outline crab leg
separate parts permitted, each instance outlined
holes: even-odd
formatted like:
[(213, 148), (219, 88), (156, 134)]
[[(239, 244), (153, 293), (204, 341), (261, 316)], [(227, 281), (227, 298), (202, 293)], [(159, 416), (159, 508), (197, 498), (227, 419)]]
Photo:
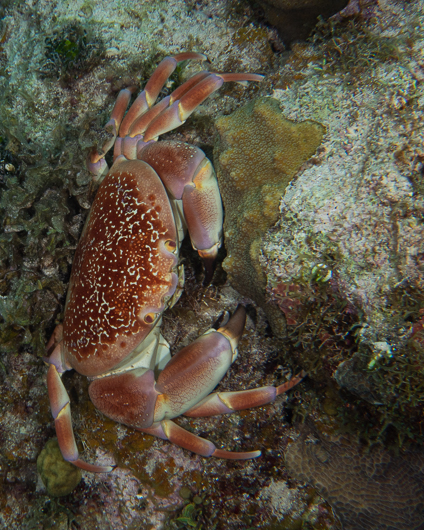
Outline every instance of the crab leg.
[(205, 157), (196, 170), (193, 180), (193, 185), (184, 187), (183, 200), (184, 213), (193, 248), (197, 250), (199, 255), (203, 261), (205, 269), (205, 278), (204, 283), (208, 284), (212, 279), (214, 268), (214, 264), (221, 242), (223, 219), (223, 211), (220, 194), (214, 169), (210, 161)]
[(211, 394), (183, 414), (189, 417), (202, 417), (232, 413), (236, 411), (243, 410), (267, 404), (274, 401), (276, 397), (286, 392), (298, 384), (305, 377), (306, 373), (302, 371), (287, 382), (277, 387), (270, 386), (234, 392), (222, 392)]
[(155, 421), (151, 427), (140, 429), (144, 432), (170, 441), (179, 446), (206, 457), (211, 456), (230, 459), (247, 459), (260, 457), (261, 451), (235, 452), (218, 449), (213, 443), (189, 432), (168, 419), (179, 415), (202, 395), (208, 394), (213, 387), (220, 381), (237, 355), (237, 345), (244, 328), (246, 313), (243, 306), (239, 306), (227, 324), (217, 331), (210, 330), (193, 343), (179, 351), (169, 362), (159, 376), (156, 386), (156, 391), (160, 392), (157, 398), (154, 414)]
[(88, 170), (98, 179), (107, 172), (108, 168), (104, 156), (114, 144), (118, 134), (121, 138), (125, 136), (133, 122), (137, 118), (153, 105), (166, 81), (175, 69), (179, 62), (190, 59), (205, 60), (205, 55), (192, 52), (186, 52), (171, 57), (167, 57), (160, 63), (151, 76), (144, 89), (139, 95), (131, 106), (124, 119), (124, 115), (131, 97), (133, 91), (132, 87), (121, 90), (118, 96), (109, 121), (104, 128), (111, 131), (111, 136), (105, 143), (100, 152), (96, 150), (91, 153), (87, 164)]
[(55, 427), (60, 449), (64, 459), (85, 470), (93, 472), (109, 472), (115, 467), (111, 466), (102, 466), (89, 464), (79, 459), (79, 455), (74, 436), (71, 417), (70, 400), (55, 364), (51, 364), (48, 371), (47, 378), (47, 384), (52, 414), (55, 421)]
[(114, 466), (102, 466), (92, 465), (80, 460), (73, 432), (69, 397), (61, 379), (61, 375), (66, 371), (72, 369), (70, 365), (64, 361), (63, 350), (63, 325), (57, 325), (52, 336), (47, 345), (47, 351), (52, 353), (49, 357), (45, 357), (44, 360), (50, 366), (47, 375), (47, 384), (52, 414), (55, 422), (55, 428), (61, 453), (64, 459), (85, 470), (97, 472), (108, 472), (112, 470)]
[(97, 379), (90, 384), (89, 393), (95, 407), (112, 419), (153, 435), (165, 439), (201, 455), (238, 459), (254, 458), (260, 455), (259, 451), (235, 453), (218, 449), (212, 443), (184, 430), (169, 420), (184, 413), (209, 394), (222, 378), (237, 355), (237, 345), (244, 328), (246, 313), (243, 307), (239, 306), (226, 325), (216, 331), (211, 329), (191, 344), (178, 352), (166, 365), (155, 384), (153, 370), (138, 368), (128, 372), (115, 374)]
[(149, 164), (158, 174), (165, 186), (175, 199), (182, 199), (185, 218), (192, 244), (204, 261), (206, 273), (205, 284), (211, 279), (213, 272), (213, 264), (221, 243), (223, 216), (223, 209), (216, 176), (212, 165), (203, 152), (197, 147), (173, 141), (153, 142), (142, 149), (138, 158)]
[(242, 452), (234, 452), (217, 449), (213, 443), (197, 436), (183, 429), (168, 419), (178, 416), (183, 413), (189, 408), (191, 403), (197, 402), (202, 395), (207, 395), (222, 378), (237, 355), (237, 346), (244, 328), (246, 313), (243, 306), (239, 306), (226, 325), (216, 331), (210, 330), (193, 343), (179, 351), (170, 361), (161, 373), (155, 387), (159, 394), (157, 398), (154, 414), (155, 421), (151, 427), (142, 430), (147, 433), (169, 440), (178, 445), (203, 456), (211, 456), (232, 459), (248, 459), (260, 456), (260, 451)]
[(159, 94), (169, 77), (174, 71), (178, 63), (188, 59), (195, 60), (205, 60), (207, 56), (193, 52), (186, 52), (171, 57), (167, 57), (161, 61), (148, 81), (144, 89), (136, 99), (130, 108), (121, 125), (118, 136), (123, 137), (127, 135), (133, 122), (154, 104)]
[(131, 126), (129, 130), (128, 136), (133, 137), (137, 136), (143, 133), (149, 124), (164, 110), (169, 106), (170, 96), (167, 96), (136, 119), (134, 121)]
[(111, 137), (107, 140), (100, 151), (94, 150), (89, 156), (87, 164), (88, 169), (93, 175), (95, 179), (99, 179), (103, 175), (107, 173), (108, 167), (104, 157), (109, 150), (114, 145), (120, 125), (131, 97), (132, 91), (131, 89), (123, 89), (119, 93), (109, 121), (105, 126), (105, 129), (111, 133)]
[(144, 134), (144, 141), (147, 142), (153, 139), (180, 126), (202, 102), (214, 92), (220, 88), (224, 82), (231, 81), (241, 82), (246, 81), (261, 81), (264, 76), (257, 74), (218, 74), (212, 73), (203, 78), (189, 90), (184, 92), (180, 99), (175, 101), (149, 124)]
[(193, 76), (180, 86), (168, 96), (152, 107), (142, 115), (135, 119), (128, 132), (129, 136), (134, 136), (139, 134), (143, 134), (148, 126), (159, 114), (192, 88), (209, 75), (209, 72), (203, 71)]
[(218, 449), (213, 443), (186, 430), (169, 420), (164, 420), (154, 424), (148, 429), (138, 429), (144, 432), (156, 436), (162, 439), (167, 440), (183, 448), (205, 457), (213, 456), (219, 458), (240, 460), (257, 458), (261, 455), (261, 451), (235, 452)]

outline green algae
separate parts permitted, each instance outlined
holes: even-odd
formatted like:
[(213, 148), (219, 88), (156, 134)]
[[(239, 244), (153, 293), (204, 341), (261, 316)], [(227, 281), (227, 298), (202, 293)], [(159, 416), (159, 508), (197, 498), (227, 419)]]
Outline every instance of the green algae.
[(41, 68), (41, 76), (56, 78), (68, 83), (74, 78), (86, 74), (101, 63), (104, 58), (105, 50), (105, 46), (103, 42), (99, 37), (95, 36), (91, 27), (83, 25), (79, 23), (73, 23), (57, 29), (50, 35), (45, 38), (45, 60)]

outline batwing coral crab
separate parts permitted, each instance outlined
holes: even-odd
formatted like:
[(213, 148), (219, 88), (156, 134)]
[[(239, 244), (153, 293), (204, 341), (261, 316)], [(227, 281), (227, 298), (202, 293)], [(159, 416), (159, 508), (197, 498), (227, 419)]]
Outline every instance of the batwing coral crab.
[[(73, 432), (69, 397), (61, 379), (62, 372), (73, 369), (90, 378), (89, 395), (96, 408), (111, 419), (164, 439), (204, 456), (240, 459), (256, 458), (260, 451), (234, 453), (216, 448), (214, 444), (183, 429), (170, 420), (182, 414), (194, 417), (229, 413), (267, 403), (299, 382), (301, 375), (278, 387), (264, 387), (246, 391), (211, 393), (237, 356), (237, 345), (244, 328), (245, 310), (241, 305), (226, 324), (218, 330), (211, 329), (171, 358), (168, 345), (160, 334), (161, 315), (165, 309), (175, 303), (182, 274), (178, 264), (178, 252), (186, 226), (193, 245), (203, 259), (209, 276), (221, 241), (223, 213), (221, 200), (213, 167), (199, 148), (176, 141), (156, 141), (160, 135), (181, 125), (200, 103), (227, 81), (260, 81), (262, 76), (254, 74), (221, 74), (202, 72), (189, 79), (171, 94), (155, 104), (160, 91), (179, 61), (190, 59), (204, 60), (204, 55), (188, 52), (164, 59), (125, 115), (132, 91), (125, 89), (120, 92), (106, 128), (113, 135), (100, 152), (95, 151), (89, 157), (88, 168), (100, 185), (76, 251), (66, 303), (64, 322), (57, 327), (47, 346), (49, 367), (47, 381), (50, 402), (59, 444), (64, 459), (85, 470), (99, 472), (111, 471), (114, 467), (89, 464), (80, 459)], [(109, 171), (104, 156), (114, 144), (114, 163)]]

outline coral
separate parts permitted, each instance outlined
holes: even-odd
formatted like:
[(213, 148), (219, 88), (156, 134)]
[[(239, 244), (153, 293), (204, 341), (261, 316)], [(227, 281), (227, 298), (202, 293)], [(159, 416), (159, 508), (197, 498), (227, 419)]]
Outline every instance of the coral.
[(305, 161), (312, 156), (321, 142), (325, 130), (320, 124), (312, 121), (297, 123), (284, 118), (277, 101), (271, 98), (259, 98), (229, 116), (220, 118), (216, 124), (218, 135), (215, 145), (214, 157), (218, 180), (225, 210), (224, 232), (227, 255), (223, 265), (231, 283), (240, 293), (251, 298), (265, 309), (275, 330), (280, 331), (282, 324), (278, 320), (270, 304), (265, 305), (264, 291), (266, 282), (259, 260), (264, 234), (278, 220), (278, 207), (280, 199), (289, 183)]
[[(122, 465), (109, 475), (85, 475), (71, 495), (50, 499), (37, 476), (36, 459), (46, 441), (54, 435), (45, 382), (45, 339), (60, 320), (75, 246), (94, 195), (84, 163), (89, 149), (102, 142), (101, 129), (112, 109), (119, 89), (144, 84), (156, 62), (166, 55), (191, 50), (206, 53), (211, 65), (185, 65), (177, 73), (183, 80), (199, 70), (260, 72), (268, 75), (262, 84), (241, 88), (237, 84), (225, 84), (219, 96), (209, 98), (172, 137), (197, 145), (211, 154), (213, 123), (217, 116), (231, 112), (262, 92), (263, 96), (276, 88), (289, 90), (272, 94), (281, 101), (284, 113), (291, 120), (311, 119), (332, 126), (327, 117), (338, 113), (344, 96), (356, 90), (359, 98), (363, 91), (357, 80), (379, 73), (378, 90), (386, 91), (387, 107), (377, 105), (376, 112), (389, 107), (388, 124), (411, 123), (399, 135), (403, 142), (393, 153), (396, 165), (409, 176), (417, 193), (422, 193), (422, 153), (419, 124), (410, 119), (420, 103), (422, 84), (421, 42), (413, 35), (421, 32), (423, 18), (417, 2), (374, 2), (370, 16), (323, 26), (313, 43), (292, 46), (292, 52), (279, 54), (285, 48), (274, 30), (257, 22), (254, 11), (243, 2), (136, 2), (130, 5), (115, 0), (94, 2), (2, 1), (0, 6), (0, 137), (7, 143), (0, 149), (0, 527), (13, 529), (51, 527), (54, 525), (120, 530), (124, 528), (173, 528), (183, 525), (175, 521), (183, 517), (184, 503), (197, 504), (184, 513), (205, 530), (336, 528), (329, 505), (291, 478), (281, 462), (288, 439), (296, 439), (297, 428), (288, 422), (311, 411), (335, 431), (340, 416), (333, 413), (343, 407), (346, 422), (355, 412), (351, 399), (344, 402), (332, 380), (332, 392), (324, 385), (339, 363), (354, 353), (361, 323), (360, 310), (338, 292), (336, 301), (332, 283), (334, 277), (332, 254), (318, 257), (309, 270), (322, 262), (333, 272), (333, 278), (323, 283), (327, 274), (317, 274), (317, 280), (269, 284), (270, 291), (276, 288), (286, 312), (299, 324), (290, 326), (287, 352), (298, 348), (297, 365), (307, 358), (313, 375), (288, 396), (281, 397), (274, 404), (227, 417), (211, 417), (194, 422), (184, 417), (178, 420), (182, 426), (223, 446), (263, 448), (262, 457), (253, 463), (208, 460), (114, 424), (95, 412), (88, 399), (87, 382), (77, 374), (66, 374), (63, 379), (71, 400), (78, 447), (90, 462), (109, 463), (116, 459)], [(164, 316), (164, 332), (174, 352), (208, 328), (225, 308), (235, 307), (241, 295), (225, 284), (222, 269), (216, 272), (213, 285), (203, 289), (199, 263), (185, 247), (186, 288), (177, 306)], [(377, 357), (383, 350), (362, 351), (364, 369), (370, 377), (388, 381), (394, 407), (399, 395), (404, 407), (415, 407), (417, 430), (422, 422), (422, 332), (419, 329), (420, 288), (405, 290), (400, 285), (389, 300), (394, 308), (402, 304), (408, 325), (417, 324), (413, 354), (379, 358), (373, 370), (366, 371), (372, 356)], [(219, 389), (227, 391), (281, 383), (296, 366), (288, 367), (279, 345), (271, 338), (263, 312), (249, 306), (248, 326), (240, 345), (239, 357)], [(100, 36), (107, 47), (100, 63), (66, 78), (61, 66), (47, 77), (42, 74), (46, 61), (46, 38), (76, 23), (91, 35)], [(289, 484), (311, 505), (295, 521), (274, 520), (270, 499), (260, 495), (272, 482)], [(334, 152), (353, 154), (343, 124), (335, 131)], [(367, 408), (356, 408), (356, 415), (378, 432), (381, 427)], [(392, 68), (399, 60), (412, 62), (400, 71)], [(377, 143), (371, 157), (388, 148)], [(179, 495), (182, 486), (190, 490), (190, 498)], [(1, 169), (2, 160), (17, 170)], [(404, 35), (397, 35), (399, 24), (405, 25)], [(406, 402), (406, 387), (415, 401)], [(412, 75), (416, 86), (403, 82)], [(356, 120), (356, 111), (342, 118)], [(319, 407), (332, 414), (331, 423)], [(334, 83), (339, 91), (334, 94), (329, 90)], [(305, 307), (312, 307), (305, 322)], [(405, 408), (404, 418), (410, 417), (410, 408)], [(323, 160), (322, 153), (313, 162)]]
[(49, 495), (59, 497), (67, 495), (74, 490), (81, 480), (82, 476), (81, 470), (77, 468), (72, 464), (64, 460), (58, 444), (57, 439), (51, 439), (46, 444), (37, 459), (37, 470), (40, 475)]
[(298, 480), (311, 483), (330, 504), (346, 530), (422, 530), (424, 526), (424, 498), (422, 484), (424, 477), (424, 453), (422, 449), (408, 452), (397, 456), (381, 448), (367, 449), (351, 442), (346, 438), (333, 439), (322, 435), (310, 434), (305, 431), (302, 436), (289, 446), (285, 458), (286, 465)]
[[(128, 6), (117, 2), (53, 3), (42, 0), (35, 7), (29, 2), (2, 2), (0, 9), (0, 91), (3, 99), (0, 108), (0, 194), (0, 434), (1, 448), (0, 527), (19, 529), (52, 525), (52, 521), (61, 521), (64, 509), (80, 528), (162, 528), (165, 520), (184, 503), (178, 493), (182, 483), (194, 493), (214, 497), (205, 517), (213, 517), (222, 498), (221, 491), (226, 488), (235, 500), (217, 516), (224, 521), (238, 516), (231, 513), (248, 467), (211, 461), (208, 474), (200, 458), (131, 430), (123, 430), (94, 411), (88, 397), (87, 384), (77, 375), (64, 376), (64, 384), (69, 391), (78, 446), (90, 461), (118, 461), (122, 467), (107, 476), (85, 474), (78, 488), (59, 502), (49, 498), (37, 477), (36, 457), (54, 432), (45, 382), (46, 368), (41, 358), (45, 353), (45, 341), (61, 318), (74, 250), (95, 192), (85, 165), (88, 151), (97, 143), (102, 144), (101, 130), (111, 111), (119, 90), (126, 86), (143, 86), (156, 63), (167, 55), (189, 50), (206, 53), (213, 64), (182, 65), (176, 73), (183, 80), (202, 68), (220, 71), (266, 71), (274, 57), (267, 40), (274, 31), (252, 24), (250, 9), (228, 16), (226, 0), (197, 5), (189, 12), (186, 3), (143, 2)], [(203, 290), (192, 272), (194, 293), (167, 319), (174, 344), (209, 328), (225, 307), (237, 305), (238, 295), (233, 292), (228, 300), (215, 290)], [(231, 83), (215, 98), (211, 97), (175, 136), (210, 150), (214, 116), (230, 112), (257, 92), (257, 88), (241, 88)], [(100, 63), (81, 64), (82, 70), (68, 75), (61, 61), (76, 51), (67, 28), (77, 25), (88, 47), (93, 36), (101, 35), (108, 48)], [(223, 447), (230, 431), (238, 430), (240, 438), (253, 429), (247, 419), (238, 427), (230, 421), (220, 436), (219, 419), (187, 427), (219, 441)], [(60, 46), (54, 69), (43, 74), (50, 49), (45, 37), (68, 39), (71, 44)], [(236, 45), (236, 41), (245, 26), (252, 28), (246, 40)], [(247, 479), (252, 486), (266, 479), (267, 472)], [(245, 385), (251, 384), (245, 374), (239, 375)], [(227, 472), (237, 484), (229, 487)], [(256, 500), (246, 498), (247, 508)], [(269, 439), (276, 432), (268, 428)]]

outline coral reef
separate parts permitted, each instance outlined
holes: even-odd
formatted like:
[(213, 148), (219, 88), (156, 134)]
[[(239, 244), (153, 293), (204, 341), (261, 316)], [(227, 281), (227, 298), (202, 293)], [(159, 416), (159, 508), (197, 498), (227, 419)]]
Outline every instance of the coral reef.
[(374, 425), (364, 424), (364, 436), (395, 437), (398, 443), (407, 438), (421, 440), (422, 405), (424, 401), (423, 350), (420, 341), (419, 323), (424, 302), (422, 257), (424, 229), (421, 221), (424, 199), (422, 191), (423, 131), (421, 125), (424, 96), (421, 28), (423, 23), (422, 4), (410, 3), (406, 11), (395, 3), (385, 7), (367, 4), (359, 23), (342, 17), (321, 26), (312, 45), (295, 45), (293, 52), (275, 80), (273, 94), (288, 118), (298, 120), (311, 119), (324, 124), (327, 132), (314, 164), (309, 166), (288, 185), (280, 205), (280, 217), (276, 225), (265, 237), (261, 262), (267, 277), (268, 297), (278, 304), (288, 320), (289, 349), (320, 384), (331, 385), (331, 376), (347, 393), (342, 394), (358, 411), (353, 393), (373, 405)]
[(284, 328), (278, 314), (270, 304), (265, 304), (265, 294), (266, 278), (261, 268), (259, 259), (264, 235), (269, 228), (274, 225), (278, 218), (278, 206), (281, 198), (290, 181), (305, 161), (312, 156), (321, 142), (324, 130), (321, 125), (312, 121), (298, 123), (285, 119), (276, 100), (269, 98), (260, 98), (239, 109), (229, 116), (220, 118), (216, 124), (218, 135), (215, 145), (214, 155), (218, 181), (225, 210), (224, 233), (227, 256), (224, 261), (223, 266), (232, 285), (242, 294), (251, 298), (266, 311), (276, 333), (281, 335)]
[[(276, 481), (289, 479), (280, 467), (281, 447), (291, 431), (284, 417), (294, 398), (283, 397), (274, 405), (228, 418), (180, 419), (181, 425), (225, 448), (265, 448), (264, 457), (254, 463), (202, 459), (161, 440), (146, 436), (107, 420), (95, 411), (89, 400), (86, 379), (76, 374), (66, 374), (63, 379), (71, 399), (77, 444), (83, 457), (92, 462), (120, 464), (111, 475), (86, 474), (70, 496), (51, 498), (37, 473), (36, 458), (55, 433), (45, 383), (46, 368), (41, 358), (45, 353), (45, 343), (62, 316), (73, 253), (95, 191), (85, 167), (87, 152), (104, 141), (104, 127), (120, 89), (125, 86), (143, 86), (157, 62), (166, 55), (192, 50), (206, 53), (212, 64), (180, 65), (166, 88), (166, 92), (198, 70), (267, 72), (280, 62), (270, 46), (283, 47), (274, 30), (254, 23), (252, 10), (220, 0), (212, 2), (133, 2), (131, 6), (117, 2), (2, 2), (0, 9), (0, 138), (0, 444), (0, 527), (13, 529), (74, 528), (100, 528), (118, 530), (125, 528), (179, 528), (195, 520), (205, 529), (243, 529), (252, 526), (265, 527), (270, 518), (269, 500), (259, 496), (272, 478)], [(214, 286), (202, 288), (200, 262), (185, 248), (186, 289), (178, 305), (164, 317), (164, 333), (175, 351), (212, 325), (224, 309), (233, 309), (242, 298), (225, 284), (222, 269), (217, 271)], [(264, 335), (267, 324), (262, 314), (250, 308), (249, 328), (243, 340), (238, 362), (221, 386), (222, 391), (283, 382), (293, 371), (277, 356), (273, 342)], [(212, 154), (213, 120), (221, 113), (228, 113), (257, 95), (258, 88), (227, 84), (218, 97), (211, 97), (172, 137), (198, 145)], [(321, 500), (316, 506), (328, 514), (328, 528), (334, 528), (328, 505)], [(90, 52), (74, 71), (71, 63), (84, 57), (84, 49)], [(99, 42), (105, 43), (106, 51), (96, 47)]]
[(380, 448), (367, 449), (349, 441), (345, 438), (334, 439), (305, 433), (289, 446), (286, 454), (285, 461), (291, 473), (300, 480), (312, 483), (330, 504), (341, 521), (344, 530), (422, 530), (424, 526), (424, 497), (421, 485), (424, 477), (424, 454), (423, 450), (402, 454), (397, 456)]
[[(421, 228), (422, 166), (422, 44), (423, 8), (417, 0), (400, 6), (393, 0), (355, 2), (355, 19), (348, 11), (318, 28), (312, 43), (294, 45), (288, 54), (275, 30), (255, 20), (255, 11), (247, 4), (227, 1), (119, 2), (4, 1), (0, 7), (0, 226), (0, 526), (11, 529), (42, 528), (171, 529), (197, 526), (207, 530), (340, 528), (327, 501), (289, 475), (282, 462), (287, 443), (299, 435), (293, 420), (311, 414), (321, 429), (334, 433), (342, 427), (370, 438), (389, 433), (388, 442), (418, 436), (422, 423), (424, 334), (420, 252), (416, 245)], [(54, 431), (45, 385), (44, 346), (56, 323), (61, 321), (74, 249), (95, 192), (85, 167), (87, 152), (104, 141), (103, 129), (120, 88), (143, 85), (160, 58), (189, 49), (207, 54), (212, 64), (181, 65), (170, 80), (165, 93), (198, 70), (260, 72), (268, 75), (261, 87), (226, 84), (218, 96), (208, 99), (172, 137), (200, 146), (211, 157), (215, 118), (227, 115), (260, 94), (277, 98), (285, 118), (299, 122), (309, 119), (326, 127), (324, 143), (310, 163), (304, 164), (285, 192), (280, 224), (268, 233), (261, 263), (262, 275), (267, 275), (268, 296), (282, 309), (289, 323), (284, 352), (271, 334), (264, 313), (226, 283), (220, 264), (211, 287), (201, 287), (201, 263), (185, 245), (186, 288), (178, 304), (164, 316), (164, 334), (175, 352), (213, 324), (225, 308), (234, 308), (239, 301), (247, 305), (249, 316), (238, 359), (218, 388), (226, 392), (282, 382), (302, 364), (312, 374), (295, 391), (268, 406), (226, 417), (178, 420), (183, 427), (212, 440), (220, 447), (263, 449), (261, 458), (251, 463), (201, 458), (100, 417), (89, 401), (85, 377), (67, 373), (63, 380), (71, 398), (78, 447), (86, 460), (119, 464), (111, 475), (85, 474), (72, 494), (59, 498), (50, 497), (37, 473), (36, 459)], [(330, 210), (324, 219), (325, 196), (346, 203), (343, 212), (359, 222), (364, 235), (362, 254), (359, 230), (352, 223), (353, 243), (329, 241), (327, 228), (337, 226), (335, 236), (343, 235), (344, 218)], [(343, 361), (348, 374), (365, 384), (373, 401), (385, 404), (370, 407), (339, 388), (332, 376)], [(366, 252), (374, 230), (363, 222), (363, 211), (369, 211), (368, 224), (388, 227), (372, 254)], [(356, 197), (358, 208), (327, 193), (328, 187)], [(305, 190), (305, 219), (293, 213), (300, 205), (296, 185)], [(314, 218), (311, 204), (316, 193), (318, 217)], [(338, 179), (341, 169), (346, 173), (346, 190)], [(275, 193), (275, 212), (280, 199)]]
[(42, 450), (37, 459), (37, 470), (40, 475), (43, 482), (46, 487), (48, 494), (54, 497), (60, 497), (70, 494), (77, 486), (81, 480), (82, 476), (82, 471), (63, 459), (57, 440), (58, 439), (50, 439)]

